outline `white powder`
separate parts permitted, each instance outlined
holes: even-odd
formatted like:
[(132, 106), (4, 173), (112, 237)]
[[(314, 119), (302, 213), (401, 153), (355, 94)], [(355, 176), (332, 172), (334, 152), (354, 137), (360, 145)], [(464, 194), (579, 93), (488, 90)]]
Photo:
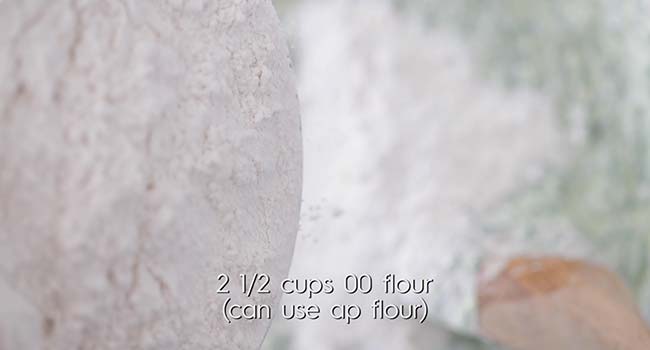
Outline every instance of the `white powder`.
[(436, 278), (433, 294), (426, 297), (431, 308), (430, 323), (421, 326), (417, 321), (373, 321), (368, 313), (351, 325), (329, 319), (327, 306), (337, 303), (358, 304), (367, 311), (375, 297), (399, 304), (419, 301), (376, 293), (366, 296), (337, 295), (309, 300), (294, 296), (285, 298), (286, 304), (317, 303), (323, 306), (326, 314), (317, 322), (278, 321), (273, 334), (288, 337), (292, 349), (410, 349), (453, 348), (434, 324), (441, 324), (462, 332), (476, 332), (475, 286), (480, 264), (488, 252), (507, 255), (522, 252), (570, 252), (577, 255), (585, 254), (585, 247), (568, 224), (552, 222), (538, 242), (517, 232), (506, 231), (503, 236), (485, 231), (483, 220), (490, 220), (489, 213), (521, 187), (537, 182), (547, 167), (557, 165), (570, 150), (555, 126), (555, 118), (546, 99), (530, 91), (506, 91), (501, 85), (484, 80), (476, 71), (470, 52), (459, 37), (443, 30), (428, 31), (414, 21), (398, 16), (386, 1), (352, 2), (342, 1), (308, 1), (289, 14), (288, 23), (294, 22), (300, 81), (299, 88), (303, 110), (305, 146), (305, 175), (304, 212), (291, 274), (295, 278), (332, 278), (340, 284), (347, 273), (372, 274), (378, 283), (385, 273), (394, 273), (403, 278)]
[[(270, 0), (171, 1), (68, 1), (8, 0), (0, 3), (0, 156), (0, 349), (253, 349), (258, 346), (269, 323), (262, 321), (227, 327), (221, 315), (222, 298), (216, 295), (218, 274), (264, 272), (276, 279), (286, 275), (297, 229), (301, 183), (301, 141), (297, 99), (286, 48)], [(277, 294), (255, 297), (258, 302), (275, 303)]]

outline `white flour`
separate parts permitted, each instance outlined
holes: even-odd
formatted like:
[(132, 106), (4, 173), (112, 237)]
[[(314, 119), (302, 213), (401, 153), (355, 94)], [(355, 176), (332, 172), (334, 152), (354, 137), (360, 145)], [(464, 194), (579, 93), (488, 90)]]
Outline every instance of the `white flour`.
[[(386, 2), (308, 1), (289, 14), (288, 22), (294, 24), (303, 111), (305, 147), (305, 183), (302, 225), (290, 276), (297, 278), (331, 278), (340, 282), (346, 273), (369, 273), (378, 279), (386, 273), (394, 273), (403, 278), (436, 278), (434, 291), (429, 297), (432, 321), (424, 326), (412, 321), (375, 321), (367, 315), (351, 325), (323, 318), (315, 322), (277, 321), (273, 333), (276, 339), (287, 339), (290, 349), (411, 349), (452, 348), (433, 324), (440, 323), (463, 332), (475, 331), (475, 286), (479, 265), (487, 252), (506, 255), (521, 252), (570, 252), (574, 255), (585, 254), (586, 247), (565, 222), (551, 223), (538, 243), (518, 232), (488, 234), (483, 227), (485, 216), (519, 188), (537, 182), (546, 170), (559, 164), (571, 147), (561, 138), (547, 99), (528, 91), (506, 91), (501, 85), (487, 81), (477, 74), (470, 52), (458, 37), (446, 31), (428, 31), (414, 21), (398, 16)], [(329, 298), (321, 297), (312, 301), (325, 306), (337, 303), (357, 303), (367, 308), (377, 295), (352, 297), (342, 293)], [(309, 303), (304, 298), (286, 297), (285, 303)], [(389, 296), (386, 301), (398, 303), (413, 301)], [(270, 338), (269, 349), (285, 349), (272, 345), (280, 341)]]
[[(298, 106), (288, 55), (270, 0), (118, 1), (0, 1), (0, 144), (0, 349), (256, 349), (269, 323), (264, 321), (228, 326), (222, 320), (216, 280), (219, 273), (266, 272), (277, 280), (287, 273), (298, 223), (301, 185), (301, 145)], [(256, 298), (258, 302), (274, 303), (277, 293)]]

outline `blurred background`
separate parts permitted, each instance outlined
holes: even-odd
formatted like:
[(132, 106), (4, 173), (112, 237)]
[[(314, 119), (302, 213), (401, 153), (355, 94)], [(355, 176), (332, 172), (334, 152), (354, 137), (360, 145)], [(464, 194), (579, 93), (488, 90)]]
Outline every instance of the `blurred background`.
[[(340, 279), (348, 273), (381, 275), (392, 272), (402, 277), (436, 278), (436, 288), (428, 297), (433, 315), (427, 323), (377, 321), (366, 318), (349, 325), (323, 319), (316, 321), (286, 321), (277, 316), (264, 345), (265, 350), (326, 349), (498, 349), (476, 336), (476, 277), (482, 262), (519, 254), (564, 256), (604, 264), (619, 274), (633, 291), (646, 318), (650, 315), (649, 257), (650, 217), (650, 30), (648, 1), (563, 0), (374, 0), (274, 0), (290, 42), (299, 83), (304, 135), (304, 194), (302, 221), (290, 277)], [(325, 305), (338, 302), (369, 303), (374, 297), (335, 294), (310, 301)], [(309, 303), (304, 297), (285, 297), (284, 303)], [(409, 303), (408, 298), (386, 297), (391, 303)]]

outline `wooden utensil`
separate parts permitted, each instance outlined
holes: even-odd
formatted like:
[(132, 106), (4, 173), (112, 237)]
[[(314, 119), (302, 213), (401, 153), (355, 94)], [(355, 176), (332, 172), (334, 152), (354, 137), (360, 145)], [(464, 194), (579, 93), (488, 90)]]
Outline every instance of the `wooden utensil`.
[(493, 279), (479, 283), (479, 321), (482, 334), (498, 343), (514, 350), (583, 350), (650, 350), (650, 330), (640, 314), (630, 292), (618, 276), (605, 268), (582, 261), (551, 257), (538, 258), (519, 257), (511, 260)]

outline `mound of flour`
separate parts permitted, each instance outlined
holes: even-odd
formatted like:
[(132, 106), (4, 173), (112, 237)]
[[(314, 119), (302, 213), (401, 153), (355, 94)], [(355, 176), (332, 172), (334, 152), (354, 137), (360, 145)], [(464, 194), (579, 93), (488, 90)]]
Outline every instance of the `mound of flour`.
[[(286, 296), (286, 304), (319, 304), (327, 315), (327, 306), (340, 303), (361, 305), (367, 313), (351, 325), (324, 316), (316, 322), (278, 321), (268, 342), (270, 349), (285, 349), (273, 344), (290, 343), (289, 349), (473, 349), (479, 341), (473, 340), (459, 346), (453, 336), (440, 330), (440, 326), (467, 334), (476, 334), (476, 283), (484, 260), (520, 253), (569, 253), (573, 256), (584, 256), (590, 249), (566, 222), (546, 222), (536, 237), (505, 227), (486, 227), (493, 219), (491, 214), (520, 189), (536, 184), (548, 169), (562, 164), (571, 147), (557, 126), (549, 99), (531, 90), (509, 90), (481, 75), (466, 41), (450, 30), (425, 28), (420, 22), (398, 14), (387, 1), (359, 2), (342, 1), (305, 1), (287, 14), (287, 23), (294, 25), (303, 119), (305, 162), (304, 214), (291, 272), (293, 278), (331, 278), (338, 282), (340, 294), (307, 300), (298, 296)], [(368, 310), (374, 299), (381, 298), (392, 304), (417, 303), (417, 297), (375, 294), (350, 296), (341, 291), (344, 276), (349, 273), (372, 274), (378, 287), (384, 274), (393, 273), (402, 278), (436, 278), (435, 287), (426, 300), (431, 308), (430, 321), (424, 325), (410, 321), (372, 320)]]
[[(297, 99), (288, 54), (270, 1), (201, 0), (183, 1), (29, 1), (0, 0), (0, 148), (0, 349), (254, 349), (258, 346), (269, 323), (259, 321), (227, 327), (221, 316), (222, 298), (216, 295), (218, 274), (265, 272), (278, 279), (287, 273), (298, 225), (301, 185), (301, 141)], [(274, 303), (276, 294), (255, 297), (256, 302)], [(234, 277), (230, 289), (238, 289)]]

